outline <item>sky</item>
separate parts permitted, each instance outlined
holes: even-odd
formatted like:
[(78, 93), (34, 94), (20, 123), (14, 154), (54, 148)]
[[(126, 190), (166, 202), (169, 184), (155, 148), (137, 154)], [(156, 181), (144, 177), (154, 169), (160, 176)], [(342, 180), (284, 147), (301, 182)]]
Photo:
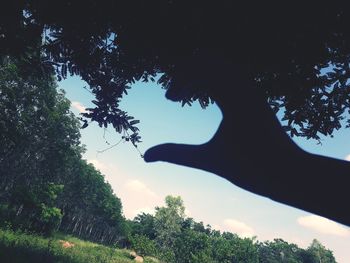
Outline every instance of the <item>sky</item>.
[[(244, 190), (217, 175), (200, 170), (163, 162), (146, 163), (130, 142), (122, 142), (109, 150), (103, 151), (120, 140), (122, 136), (111, 129), (104, 130), (92, 122), (86, 129), (81, 130), (81, 140), (87, 149), (84, 158), (104, 174), (106, 179), (111, 185), (116, 195), (121, 199), (125, 218), (132, 219), (141, 212), (153, 213), (156, 206), (164, 206), (165, 195), (181, 196), (184, 201), (187, 216), (205, 224), (210, 224), (214, 229), (236, 233), (242, 237), (257, 237), (259, 241), (281, 238), (290, 243), (294, 243), (303, 248), (307, 247), (315, 238), (334, 253), (337, 263), (350, 263), (350, 228), (332, 221), (289, 206), (284, 205)], [(206, 143), (215, 133), (222, 118), (220, 109), (214, 104), (203, 110), (198, 103), (184, 107), (165, 98), (165, 90), (155, 83), (135, 83), (123, 99), (120, 107), (142, 122), (138, 125), (142, 141), (137, 148), (142, 154), (149, 148), (158, 144), (169, 142), (192, 144)], [(322, 145), (316, 143), (318, 141), (293, 138), (300, 147), (309, 152), (340, 159), (350, 159), (350, 129), (342, 129), (334, 133), (334, 138), (322, 138)], [(66, 97), (72, 101), (71, 109), (77, 115), (89, 107), (95, 107), (91, 102), (93, 95), (83, 87), (88, 85), (75, 76), (59, 82), (59, 88), (66, 90)], [(252, 152), (251, 159), (260, 158)]]

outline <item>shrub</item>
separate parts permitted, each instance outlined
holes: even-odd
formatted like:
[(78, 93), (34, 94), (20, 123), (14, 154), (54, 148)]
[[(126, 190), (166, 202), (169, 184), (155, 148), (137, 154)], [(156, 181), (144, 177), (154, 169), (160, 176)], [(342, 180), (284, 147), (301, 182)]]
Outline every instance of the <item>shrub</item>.
[(130, 237), (131, 246), (136, 252), (138, 254), (142, 256), (147, 256), (145, 255), (152, 256), (156, 256), (157, 252), (157, 250), (155, 242), (147, 237), (143, 235), (134, 235)]

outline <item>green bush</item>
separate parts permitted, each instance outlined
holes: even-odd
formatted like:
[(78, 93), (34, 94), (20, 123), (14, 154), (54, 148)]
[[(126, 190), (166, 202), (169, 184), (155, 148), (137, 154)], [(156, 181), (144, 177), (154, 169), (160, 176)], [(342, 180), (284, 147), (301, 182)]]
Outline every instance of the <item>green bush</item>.
[(134, 235), (130, 237), (131, 246), (136, 252), (138, 254), (142, 256), (156, 256), (157, 252), (157, 250), (155, 242), (147, 237), (143, 235)]
[(41, 208), (40, 222), (42, 223), (43, 233), (47, 235), (51, 235), (54, 231), (56, 231), (62, 219), (62, 215), (61, 210), (55, 207), (49, 207), (42, 203)]

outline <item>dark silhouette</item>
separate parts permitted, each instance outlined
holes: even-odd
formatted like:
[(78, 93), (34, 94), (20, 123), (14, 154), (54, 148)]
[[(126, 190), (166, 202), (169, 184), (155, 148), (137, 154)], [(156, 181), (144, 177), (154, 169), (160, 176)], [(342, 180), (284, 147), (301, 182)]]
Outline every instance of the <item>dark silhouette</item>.
[[(223, 119), (214, 137), (207, 143), (200, 145), (166, 144), (153, 147), (146, 152), (144, 157), (147, 162), (164, 161), (204, 170), (221, 176), (236, 185), (252, 192), (272, 199), (278, 202), (290, 205), (317, 214), (321, 215), (350, 226), (350, 215), (343, 205), (346, 203), (350, 181), (350, 166), (348, 162), (307, 153), (298, 147), (288, 136), (281, 126), (274, 113), (268, 104), (265, 95), (244, 77), (244, 72), (230, 67), (239, 76), (229, 85), (245, 87), (239, 90), (240, 97), (249, 98), (249, 107), (245, 100), (239, 99), (235, 100), (231, 99), (230, 89), (226, 89), (227, 93), (222, 93), (214, 98), (223, 113)], [(211, 76), (220, 73), (211, 68), (212, 75), (205, 75), (199, 80), (205, 82)], [(166, 97), (173, 100), (178, 99), (169, 92)], [(246, 116), (256, 116), (254, 120)], [(228, 79), (226, 83), (231, 83)]]
[[(68, 74), (81, 76), (89, 85), (89, 89), (96, 96), (95, 107), (83, 114), (84, 128), (88, 119), (98, 122), (101, 127), (111, 125), (120, 133), (132, 131), (128, 138), (136, 145), (139, 140), (137, 121), (119, 108), (119, 103), (131, 83), (137, 80), (150, 81), (159, 74), (163, 74), (158, 82), (166, 89), (168, 98), (186, 103), (198, 100), (204, 109), (212, 101), (216, 101), (223, 112), (224, 118), (217, 133), (210, 142), (199, 146), (166, 145), (154, 148), (147, 152), (145, 157), (147, 161), (162, 160), (210, 171), (224, 177), (238, 186), (273, 199), (350, 225), (350, 219), (346, 212), (346, 189), (349, 184), (350, 165), (345, 162), (306, 153), (297, 147), (287, 135), (319, 139), (319, 134), (330, 135), (342, 126), (342, 121), (350, 107), (350, 87), (347, 81), (350, 76), (350, 19), (349, 10), (345, 5), (304, 3), (300, 6), (282, 2), (268, 4), (262, 0), (252, 5), (229, 0), (216, 1), (125, 1), (105, 0), (78, 1), (61, 0), (53, 1), (38, 0), (34, 1), (16, 1), (0, 9), (0, 54), (2, 59), (8, 55), (19, 57), (22, 62), (22, 71), (33, 75), (33, 69), (50, 74), (55, 73), (58, 79), (65, 78)], [(285, 127), (281, 127), (273, 113), (280, 109), (284, 110)]]

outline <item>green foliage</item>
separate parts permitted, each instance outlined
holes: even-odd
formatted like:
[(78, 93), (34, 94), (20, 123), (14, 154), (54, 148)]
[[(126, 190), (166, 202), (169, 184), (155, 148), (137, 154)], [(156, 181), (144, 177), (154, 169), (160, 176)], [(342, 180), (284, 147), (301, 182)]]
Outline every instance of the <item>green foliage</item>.
[(79, 121), (70, 110), (70, 102), (64, 97), (64, 92), (56, 90), (56, 83), (52, 75), (39, 71), (28, 70), (26, 61), (7, 57), (0, 62), (0, 144), (4, 146), (0, 148), (0, 225), (48, 235), (59, 229), (93, 241), (109, 244), (113, 244), (121, 240), (124, 235), (124, 221), (121, 202), (99, 171), (82, 159), (83, 148), (80, 143)]
[(145, 255), (152, 256), (157, 256), (157, 250), (155, 242), (147, 237), (148, 236), (140, 235), (134, 235), (130, 237), (130, 240), (132, 248), (136, 251), (136, 253), (142, 256), (147, 256)]
[(314, 239), (310, 245), (307, 249), (307, 252), (312, 255), (309, 257), (312, 258), (313, 262), (331, 263), (335, 263), (336, 262), (332, 252), (324, 247), (318, 240)]
[[(81, 240), (60, 234), (58, 237), (48, 238), (44, 238), (33, 234), (29, 235), (24, 233), (0, 230), (0, 262), (19, 263), (35, 263), (39, 262), (52, 263), (99, 263), (103, 262), (108, 263), (132, 263), (133, 261), (129, 255), (129, 251), (112, 248)], [(63, 242), (67, 241), (74, 245), (74, 246), (67, 248), (63, 248)], [(148, 260), (150, 263), (155, 261)]]
[(0, 201), (2, 208), (7, 207), (7, 211), (2, 210), (1, 222), (10, 221), (14, 227), (47, 234), (55, 230), (59, 224), (62, 216), (57, 203), (57, 196), (63, 190), (62, 179), (62, 174), (66, 174), (67, 166), (64, 161), (71, 155), (76, 153), (75, 147), (79, 144), (80, 135), (77, 121), (69, 111), (70, 102), (56, 91), (56, 84), (53, 78), (33, 74), (28, 76), (23, 71), (20, 61), (7, 58), (0, 66), (0, 127), (1, 131), (0, 142), (3, 146), (0, 151), (0, 172), (2, 176), (0, 180)]
[(210, 225), (204, 226), (203, 222), (196, 222), (191, 218), (185, 218), (184, 215), (185, 208), (181, 197), (177, 197), (167, 196), (165, 200), (165, 207), (156, 207), (156, 215), (152, 215), (143, 213), (135, 217), (133, 221), (128, 223), (131, 225), (131, 236), (130, 240), (132, 248), (142, 255), (155, 255), (164, 262), (173, 263), (229, 263), (233, 262), (246, 263), (319, 263), (320, 261), (330, 263), (336, 262), (331, 251), (327, 249), (315, 239), (307, 250), (303, 249), (294, 244), (290, 244), (282, 239), (276, 239), (272, 241), (258, 242), (255, 237), (251, 238), (241, 238), (237, 234), (228, 232), (222, 232), (211, 229)]
[(49, 256), (49, 239), (45, 239), (39, 236), (35, 235), (30, 235), (19, 232), (7, 231), (0, 230), (0, 251), (1, 249), (0, 257), (0, 261), (3, 262), (53, 262), (50, 254)]
[(58, 227), (62, 219), (62, 214), (60, 209), (55, 207), (48, 207), (44, 204), (42, 204), (41, 209), (41, 213), (40, 217), (41, 225), (42, 225), (44, 229), (44, 233), (47, 234), (51, 235), (53, 231), (57, 230)]
[(257, 243), (259, 254), (259, 262), (264, 263), (278, 263), (282, 262), (301, 263), (317, 263), (321, 262), (330, 263), (336, 263), (335, 259), (331, 251), (326, 249), (325, 247), (316, 240), (314, 240), (306, 250), (300, 248), (294, 244), (289, 244), (285, 241), (281, 239), (275, 239), (272, 241), (267, 241), (263, 243)]
[(49, 235), (58, 228), (62, 218), (61, 209), (56, 207), (57, 203), (56, 200), (58, 194), (62, 191), (63, 187), (62, 185), (57, 185), (50, 183), (44, 186), (36, 187), (32, 186), (31, 189), (23, 189), (23, 187), (18, 187), (13, 190), (13, 197), (8, 204), (3, 204), (1, 207), (1, 212), (0, 221), (3, 226), (7, 222), (11, 222), (12, 227), (44, 234)]
[(225, 232), (221, 235), (212, 237), (211, 242), (212, 249), (213, 253), (213, 257), (219, 262), (240, 262), (253, 263), (258, 262), (258, 254), (257, 249), (252, 239), (246, 238), (242, 239), (237, 235), (229, 232)]
[(64, 195), (61, 196), (59, 201), (64, 204), (64, 215), (60, 229), (67, 233), (71, 233), (85, 239), (108, 244), (112, 244), (116, 242), (126, 235), (124, 220), (122, 213), (122, 205), (120, 199), (115, 196), (111, 187), (105, 180), (102, 174), (94, 168), (91, 164), (87, 164), (86, 161), (80, 160), (75, 164), (75, 176), (67, 182)]
[(184, 212), (185, 208), (182, 200), (180, 196), (176, 197), (170, 196), (165, 197), (166, 207), (156, 207), (156, 210), (154, 224), (156, 235), (156, 241), (159, 246), (165, 248), (172, 248), (174, 245), (176, 239), (181, 232), (181, 226), (184, 219)]
[(194, 262), (212, 262), (210, 242), (210, 238), (207, 234), (190, 229), (182, 231), (178, 237), (175, 242), (174, 248), (175, 258), (176, 258), (175, 262), (191, 263)]
[(144, 213), (141, 213), (134, 218), (134, 220), (129, 222), (131, 228), (131, 232), (133, 233), (137, 233), (148, 237), (151, 239), (155, 239), (156, 236), (155, 219), (153, 215)]
[(258, 245), (259, 249), (259, 262), (263, 262), (261, 263), (267, 262), (288, 262), (299, 263), (303, 262), (299, 255), (300, 255), (299, 251), (301, 250), (295, 245), (291, 244), (292, 245), (289, 244), (285, 241), (281, 239), (275, 239), (271, 242), (267, 241)]

